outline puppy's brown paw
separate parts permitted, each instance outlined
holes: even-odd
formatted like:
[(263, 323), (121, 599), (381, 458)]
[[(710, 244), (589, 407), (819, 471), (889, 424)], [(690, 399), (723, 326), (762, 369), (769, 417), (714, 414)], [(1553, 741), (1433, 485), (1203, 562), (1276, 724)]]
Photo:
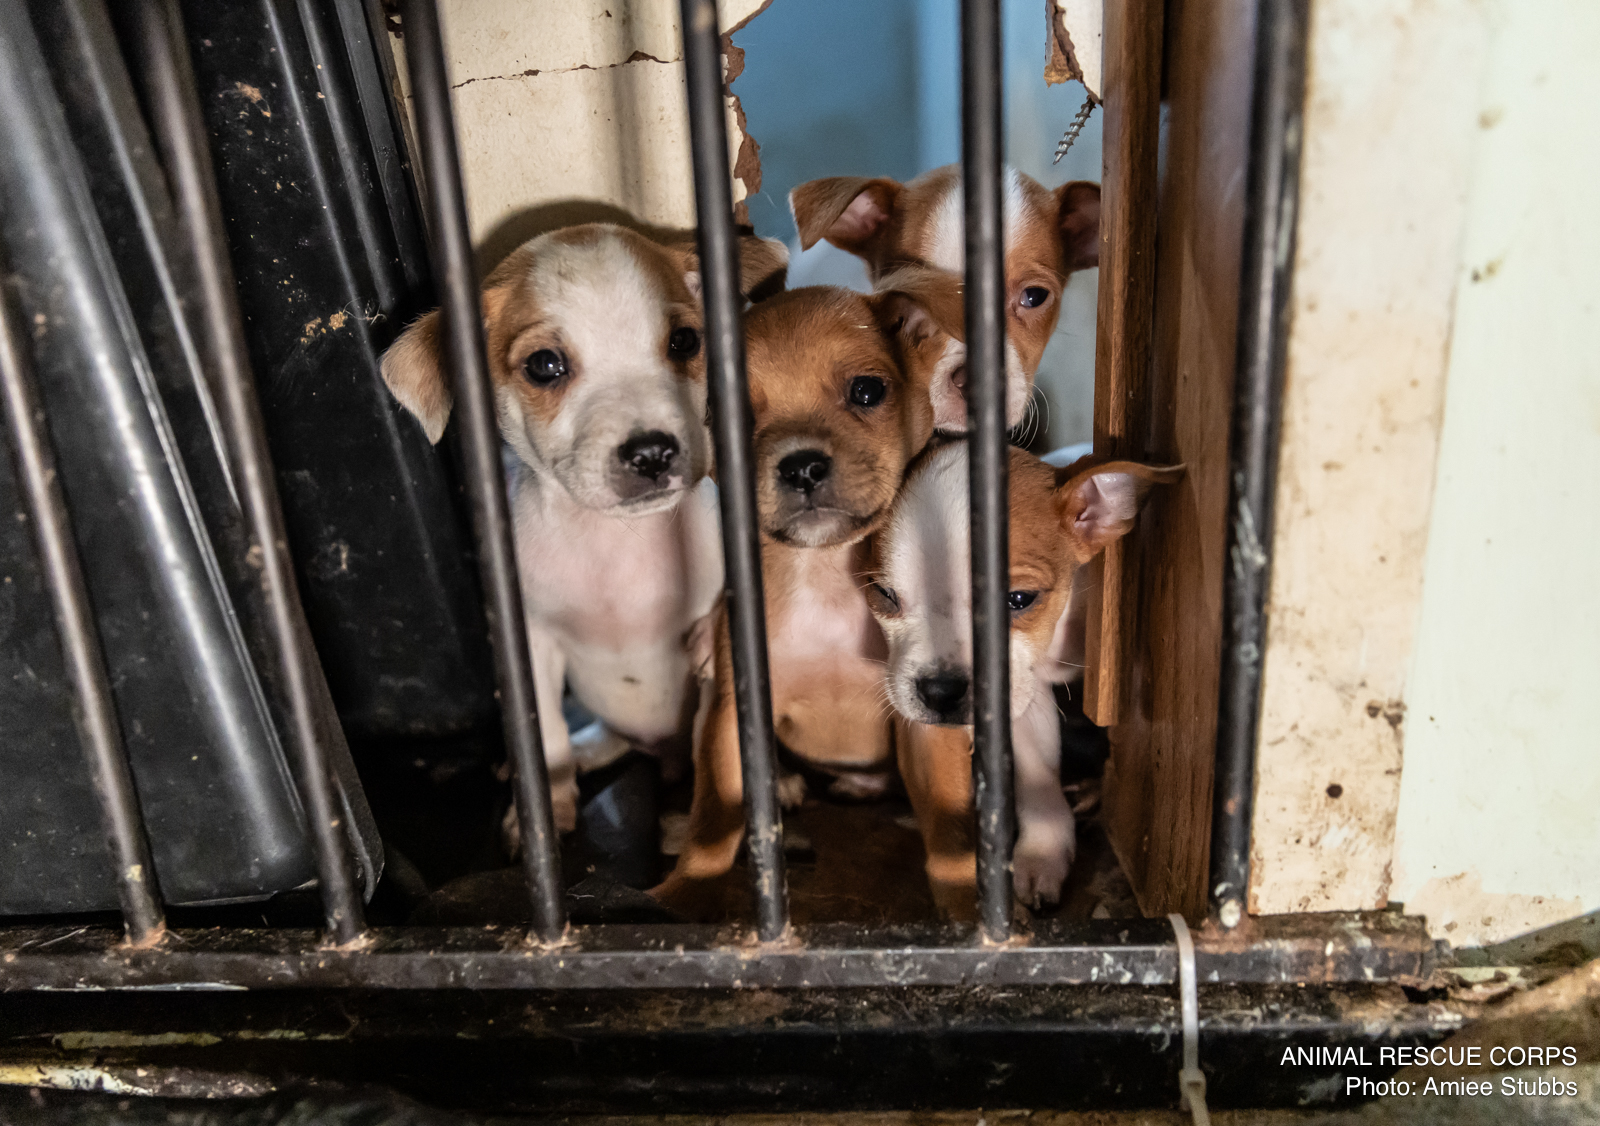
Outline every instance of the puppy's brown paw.
[(721, 881), (685, 877), (675, 871), (665, 880), (647, 893), (668, 909), (683, 918), (695, 922), (720, 922), (726, 917)]
[[(552, 779), (552, 813), (557, 832), (563, 834), (572, 832), (577, 827), (578, 807), (578, 790), (575, 778), (561, 784)], [(510, 860), (519, 858), (521, 847), (520, 817), (517, 805), (514, 800), (506, 811), (501, 823), (502, 846)]]

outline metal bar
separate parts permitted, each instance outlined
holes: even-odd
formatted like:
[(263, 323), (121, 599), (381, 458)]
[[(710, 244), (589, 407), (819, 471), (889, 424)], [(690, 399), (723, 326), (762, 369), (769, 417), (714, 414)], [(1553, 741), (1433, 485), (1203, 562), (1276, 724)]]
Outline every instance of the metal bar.
[(1243, 921), (1248, 884), (1254, 764), (1258, 727), (1283, 379), (1287, 346), (1303, 117), (1308, 0), (1263, 0), (1258, 9), (1251, 138), (1241, 275), (1234, 400), (1229, 449), (1228, 564), (1224, 570), (1223, 636), (1210, 862), (1210, 901), (1213, 914), (1227, 930)]
[[(1123, 919), (1068, 925), (1040, 919), (1029, 941), (994, 945), (973, 944), (973, 928), (868, 928), (846, 925), (796, 926), (794, 943), (753, 946), (728, 942), (728, 932), (711, 926), (613, 925), (570, 928), (570, 944), (548, 957), (532, 957), (514, 934), (477, 927), (374, 930), (370, 949), (349, 952), (320, 949), (314, 931), (182, 931), (158, 956), (120, 946), (115, 930), (60, 927), (0, 931), (0, 992), (48, 989), (147, 989), (158, 986), (265, 989), (306, 988), (426, 990), (811, 989), (940, 986), (1067, 986), (1169, 987), (1178, 981), (1177, 955), (1166, 920)], [(1431, 973), (1434, 950), (1421, 919), (1377, 912), (1258, 920), (1249, 942), (1214, 931), (1195, 934), (1197, 979), (1207, 985), (1251, 983), (1416, 983)]]
[(270, 641), (277, 657), (291, 719), (288, 740), (300, 795), (306, 807), (328, 932), (336, 944), (346, 945), (360, 939), (365, 929), (363, 909), (330, 757), (319, 731), (301, 608), (260, 409), (244, 337), (234, 278), (186, 41), (176, 0), (136, 0), (128, 12), (150, 101), (148, 110), (172, 188), (183, 245), (192, 258), (198, 292), (197, 325), (213, 366), (210, 374), (226, 437), (226, 449), (253, 546), (253, 561), (260, 569)]
[(138, 947), (159, 943), (166, 930), (143, 817), (118, 722), (94, 615), (87, 593), (27, 343), (8, 284), (0, 289), (0, 381), (3, 385), (4, 409), (17, 469), (47, 579), (68, 678), (74, 691), (74, 717), (96, 795), (100, 802), (128, 941)]
[(736, 234), (733, 228), (721, 56), (715, 3), (710, 0), (680, 0), (706, 328), (707, 376), (720, 495), (729, 631), (731, 640), (749, 858), (755, 887), (759, 938), (776, 942), (789, 927), (781, 813), (776, 793), (776, 766), (751, 439), (753, 424), (746, 379)]
[(965, 319), (967, 338), (972, 546), (974, 698), (974, 762), (978, 819), (977, 875), (981, 926), (985, 939), (999, 943), (1009, 936), (1012, 905), (1011, 853), (1014, 831), (1009, 672), (1007, 441), (1005, 390), (1005, 288), (1001, 175), (1002, 115), (1000, 15), (998, 0), (962, 0), (963, 184), (965, 203)]
[(557, 942), (567, 928), (559, 883), (558, 847), (513, 546), (490, 376), (487, 367), (481, 308), (465, 206), (440, 26), (434, 0), (405, 0), (402, 12), (430, 229), (430, 257), (441, 296), (447, 367), (454, 375), (454, 393), (461, 423), (468, 491), (472, 509), (502, 710), (503, 729), (516, 769), (515, 793), (520, 818), (521, 852), (532, 901), (533, 932), (544, 942)]

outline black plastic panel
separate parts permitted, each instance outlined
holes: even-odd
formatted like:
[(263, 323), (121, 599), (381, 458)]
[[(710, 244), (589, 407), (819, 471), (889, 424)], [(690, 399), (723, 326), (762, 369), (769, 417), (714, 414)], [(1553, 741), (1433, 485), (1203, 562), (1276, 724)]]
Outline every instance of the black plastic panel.
[[(303, 883), (312, 872), (297, 798), (187, 474), (176, 454), (178, 443), (98, 215), (87, 164), (103, 197), (110, 189), (104, 174), (128, 154), (107, 150), (103, 134), (69, 135), (69, 117), (88, 120), (101, 73), (86, 73), (70, 26), (51, 15), (36, 34), (20, 4), (0, 15), (0, 223), (14, 296), (34, 330), (34, 361), (123, 730), (152, 842), (158, 879), (166, 900), (177, 903), (260, 896)], [(30, 545), (23, 541), (8, 556), (5, 655), (12, 677), (0, 706), (5, 788), (0, 790), (0, 911), (11, 913), (115, 908), (97, 804), (90, 797), (64, 688), (50, 614)], [(49, 57), (74, 93), (65, 116), (44, 60)], [(4, 503), (14, 513), (19, 501), (8, 453)], [(122, 238), (123, 215), (110, 226)]]
[(421, 242), (383, 69), (364, 10), (357, 0), (259, 0), (229, 5), (195, 0), (182, 4), (208, 128), (248, 337), (305, 607), (335, 701), (352, 741), (408, 736), (447, 737), (492, 730), (496, 722), (491, 665), (468, 533), (443, 452), (429, 446), (419, 425), (396, 404), (378, 375), (378, 357), (409, 320), (432, 305), (422, 287)]

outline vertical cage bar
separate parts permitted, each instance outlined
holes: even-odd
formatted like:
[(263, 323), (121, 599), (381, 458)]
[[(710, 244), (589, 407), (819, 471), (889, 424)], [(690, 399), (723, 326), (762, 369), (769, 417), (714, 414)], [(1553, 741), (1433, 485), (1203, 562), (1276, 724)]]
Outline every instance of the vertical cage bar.
[(20, 483), (42, 561), (61, 642), (65, 668), (74, 693), (74, 717), (96, 795), (100, 803), (128, 940), (134, 946), (150, 946), (161, 940), (165, 926), (147, 835), (112, 697), (98, 631), (89, 600), (57, 470), (42, 403), (28, 353), (28, 337), (19, 324), (19, 316), (8, 285), (0, 287), (0, 381), (3, 385), (4, 409)]
[(1253, 103), (1236, 357), (1235, 396), (1229, 448), (1228, 563), (1224, 571), (1223, 637), (1210, 863), (1210, 908), (1223, 927), (1230, 929), (1242, 922), (1248, 886), (1253, 783), (1266, 622), (1283, 379), (1287, 346), (1303, 116), (1308, 0), (1268, 0), (1258, 5)]
[(184, 250), (191, 258), (197, 284), (194, 317), (211, 364), (209, 376), (220, 409), (228, 459), (260, 571), (270, 642), (278, 660), (291, 719), (289, 741), (298, 790), (306, 808), (327, 929), (335, 944), (345, 945), (360, 939), (366, 925), (348, 834), (328, 751), (319, 733), (298, 592), (261, 413), (245, 341), (234, 278), (188, 48), (176, 0), (133, 0), (127, 15), (150, 100), (151, 127), (157, 139), (173, 193)]
[(515, 794), (519, 812), (522, 856), (531, 899), (533, 932), (544, 942), (558, 941), (567, 926), (559, 883), (558, 839), (551, 807), (549, 781), (537, 711), (522, 600), (517, 573), (477, 282), (459, 163), (440, 24), (434, 0), (404, 0), (401, 14), (414, 102), (429, 227), (430, 257), (442, 304), (446, 367), (453, 375), (453, 389), (461, 423), (466, 473), (496, 668), (504, 732), (516, 769)]
[(746, 378), (736, 235), (733, 222), (720, 45), (716, 7), (712, 0), (680, 0), (687, 76), (690, 127), (706, 327), (707, 375), (719, 483), (728, 606), (749, 855), (755, 887), (759, 937), (766, 942), (779, 939), (788, 929), (788, 911), (781, 814), (776, 793), (776, 768), (751, 440), (753, 424)]
[(967, 341), (972, 546), (974, 698), (974, 761), (978, 823), (977, 859), (980, 926), (986, 940), (1001, 941), (1009, 935), (1012, 892), (1011, 859), (1014, 819), (1009, 694), (1007, 437), (1005, 391), (1005, 277), (1003, 257), (1001, 33), (999, 0), (962, 0), (963, 180), (965, 211), (965, 317)]

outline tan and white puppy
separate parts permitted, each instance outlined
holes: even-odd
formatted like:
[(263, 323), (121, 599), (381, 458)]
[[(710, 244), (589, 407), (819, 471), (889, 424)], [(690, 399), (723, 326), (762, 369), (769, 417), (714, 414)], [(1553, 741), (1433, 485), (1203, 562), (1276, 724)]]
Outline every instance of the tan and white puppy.
[[(592, 224), (550, 232), (522, 245), (490, 273), (481, 287), (488, 356), (500, 433), (519, 459), (511, 484), (515, 539), (544, 745), (558, 826), (565, 832), (575, 825), (577, 794), (573, 750), (561, 708), (564, 683), (604, 725), (593, 754), (601, 760), (627, 744), (652, 749), (681, 738), (692, 710), (686, 638), (695, 622), (713, 609), (723, 580), (718, 514), (710, 472), (698, 265), (691, 247), (660, 245), (619, 226)], [(434, 311), (410, 326), (382, 357), (382, 375), (397, 399), (421, 421), (431, 442), (439, 441), (451, 408), (451, 389), (442, 366), (439, 314)], [(787, 253), (779, 243), (742, 239), (743, 276), (752, 286), (782, 271)]]
[[(931, 450), (914, 466), (882, 532), (874, 537), (867, 599), (888, 640), (888, 696), (896, 711), (912, 724), (911, 761), (902, 768), (924, 838), (937, 898), (955, 914), (965, 914), (971, 897), (954, 877), (975, 880), (975, 858), (971, 851), (971, 768), (972, 662), (968, 443), (957, 440)], [(1075, 826), (1059, 780), (1060, 726), (1052, 685), (1065, 682), (1071, 671), (1064, 659), (1070, 594), (1077, 569), (1130, 529), (1149, 486), (1178, 480), (1183, 467), (1158, 468), (1122, 461), (1057, 470), (1018, 448), (1009, 450), (1009, 571), (1011, 715), (1018, 834), (1013, 859), (1015, 895), (1031, 906), (1057, 901), (1075, 851)], [(932, 733), (928, 726), (962, 727), (960, 741)]]
[[(866, 538), (886, 519), (910, 461), (932, 436), (932, 418), (926, 387), (907, 375), (903, 346), (931, 331), (925, 312), (900, 292), (865, 295), (833, 287), (810, 287), (778, 295), (752, 308), (746, 319), (749, 388), (755, 425), (753, 440), (774, 727), (779, 741), (808, 764), (842, 779), (889, 779), (894, 766), (891, 715), (883, 700), (885, 641), (867, 606), (859, 576), (866, 563)], [(726, 621), (719, 621), (715, 635), (714, 688), (695, 746), (695, 784), (688, 835), (674, 872), (653, 894), (687, 915), (706, 914), (708, 883), (732, 867), (743, 831), (742, 788), (732, 666)]]
[[(1008, 167), (1003, 172), (1007, 315), (1006, 400), (1008, 425), (1021, 423), (1041, 358), (1059, 319), (1063, 289), (1071, 272), (1098, 266), (1100, 190), (1096, 183), (1075, 180), (1050, 191), (1028, 176)], [(964, 269), (965, 232), (960, 166), (948, 164), (904, 184), (885, 178), (835, 177), (803, 182), (789, 196), (803, 250), (823, 239), (863, 259), (875, 286), (880, 286), (896, 271), (907, 266), (933, 267), (958, 280)], [(930, 389), (938, 431), (957, 433), (966, 431), (964, 335), (957, 328), (943, 343), (943, 354)]]

